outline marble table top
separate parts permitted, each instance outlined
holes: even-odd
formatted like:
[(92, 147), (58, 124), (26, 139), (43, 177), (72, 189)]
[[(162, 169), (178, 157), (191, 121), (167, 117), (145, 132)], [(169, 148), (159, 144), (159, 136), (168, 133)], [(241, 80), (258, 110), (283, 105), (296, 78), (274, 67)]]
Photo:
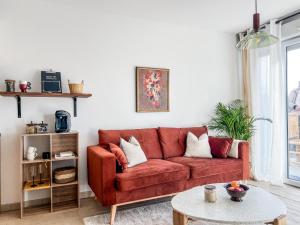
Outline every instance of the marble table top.
[(276, 218), (282, 215), (286, 215), (287, 211), (286, 207), (280, 199), (268, 192), (258, 187), (248, 185), (250, 189), (248, 191), (242, 202), (237, 202), (231, 201), (229, 196), (226, 191), (223, 184), (214, 184), (217, 188), (217, 201), (214, 203), (209, 203), (204, 201), (204, 186), (196, 187), (178, 194), (173, 198), (171, 202), (173, 209), (193, 219), (211, 222), (229, 224), (252, 224), (272, 222)]

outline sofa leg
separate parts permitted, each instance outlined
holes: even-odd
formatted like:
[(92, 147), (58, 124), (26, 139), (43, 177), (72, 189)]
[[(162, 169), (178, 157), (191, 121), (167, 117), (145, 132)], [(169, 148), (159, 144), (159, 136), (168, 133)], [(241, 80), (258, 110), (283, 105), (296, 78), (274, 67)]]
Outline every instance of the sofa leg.
[(111, 208), (110, 223), (110, 225), (113, 225), (114, 223), (116, 213), (117, 209), (117, 205), (112, 205)]

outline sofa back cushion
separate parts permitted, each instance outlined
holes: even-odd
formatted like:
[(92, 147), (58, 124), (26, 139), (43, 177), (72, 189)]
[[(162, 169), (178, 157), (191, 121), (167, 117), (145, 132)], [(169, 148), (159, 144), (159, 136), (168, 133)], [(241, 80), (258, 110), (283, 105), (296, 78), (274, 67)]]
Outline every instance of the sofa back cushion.
[(207, 128), (208, 127), (205, 126), (201, 127), (179, 128), (172, 128), (160, 127), (158, 131), (161, 145), (163, 151), (163, 155), (165, 159), (172, 157), (176, 157), (183, 156), (185, 152), (186, 148), (186, 144), (187, 134), (189, 132), (191, 132), (198, 137), (205, 133), (207, 133)]
[(156, 128), (150, 128), (146, 129), (142, 129), (120, 130), (100, 130), (98, 131), (99, 137), (99, 145), (104, 148), (108, 149), (108, 147), (109, 143), (113, 143), (119, 146), (120, 144), (120, 138), (124, 138), (127, 142), (131, 136), (133, 136), (137, 139), (141, 146), (148, 160), (149, 159), (159, 159), (163, 158), (162, 152), (160, 144), (158, 135), (157, 130)]

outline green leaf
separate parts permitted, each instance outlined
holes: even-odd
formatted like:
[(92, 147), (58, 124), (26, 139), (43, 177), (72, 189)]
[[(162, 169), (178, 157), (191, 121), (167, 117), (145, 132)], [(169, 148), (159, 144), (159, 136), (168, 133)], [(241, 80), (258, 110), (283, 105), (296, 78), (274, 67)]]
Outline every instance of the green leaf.
[(222, 103), (218, 103), (215, 110), (215, 115), (213, 116), (208, 124), (208, 128), (215, 131), (220, 135), (226, 136), (232, 138), (242, 140), (249, 140), (254, 134), (255, 130), (254, 123), (257, 119), (247, 115), (247, 108), (241, 100), (238, 99), (233, 101), (226, 105)]

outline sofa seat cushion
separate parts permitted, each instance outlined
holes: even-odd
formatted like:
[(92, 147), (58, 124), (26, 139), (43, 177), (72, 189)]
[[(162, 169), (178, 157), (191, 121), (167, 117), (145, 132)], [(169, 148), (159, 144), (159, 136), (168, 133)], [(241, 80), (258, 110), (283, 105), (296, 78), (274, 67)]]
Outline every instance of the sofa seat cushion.
[(130, 191), (147, 187), (155, 185), (160, 184), (178, 181), (184, 181), (189, 179), (189, 168), (181, 164), (174, 163), (169, 161), (158, 159), (151, 159), (146, 162), (133, 167), (127, 169), (125, 172), (116, 174), (116, 179), (117, 189), (120, 191)]
[(118, 145), (120, 145), (120, 138), (124, 138), (127, 142), (131, 136), (133, 136), (137, 139), (141, 146), (148, 160), (149, 159), (159, 159), (163, 158), (161, 147), (160, 145), (158, 133), (156, 128), (145, 128), (147, 129), (143, 129), (121, 130), (100, 130), (98, 131), (99, 137), (99, 145), (104, 148), (108, 149), (108, 144), (111, 143)]
[(187, 166), (190, 168), (190, 176), (192, 179), (196, 178), (200, 178), (214, 175), (232, 173), (230, 172), (235, 172), (242, 171), (242, 160), (240, 159), (233, 159), (229, 158), (225, 159), (213, 158), (211, 159), (201, 158), (179, 157), (172, 157), (174, 158), (170, 158), (167, 160), (173, 162)]

